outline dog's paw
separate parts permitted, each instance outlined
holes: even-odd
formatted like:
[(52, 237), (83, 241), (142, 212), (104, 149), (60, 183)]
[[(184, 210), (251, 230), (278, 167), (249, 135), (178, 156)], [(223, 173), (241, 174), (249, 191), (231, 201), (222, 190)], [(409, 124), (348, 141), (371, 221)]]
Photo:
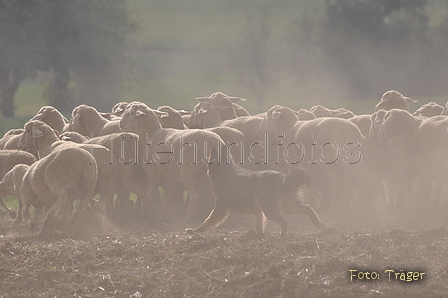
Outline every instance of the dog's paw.
[(186, 234), (191, 234), (189, 235), (193, 234), (197, 234), (196, 229), (190, 228), (186, 228), (185, 230)]

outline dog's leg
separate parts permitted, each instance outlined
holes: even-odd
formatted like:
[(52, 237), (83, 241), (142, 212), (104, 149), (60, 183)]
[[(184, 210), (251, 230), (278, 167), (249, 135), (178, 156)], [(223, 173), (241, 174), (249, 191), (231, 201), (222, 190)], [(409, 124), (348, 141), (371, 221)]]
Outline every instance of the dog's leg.
[(218, 226), (227, 218), (228, 214), (228, 208), (221, 206), (217, 204), (217, 206), (212, 211), (208, 217), (202, 224), (201, 226), (195, 229), (187, 228), (186, 231), (187, 233), (198, 232), (203, 232), (207, 230), (212, 229)]
[(323, 224), (319, 218), (317, 214), (313, 208), (307, 204), (303, 204), (305, 205), (301, 205), (300, 212), (303, 213), (307, 214), (314, 225), (319, 228), (323, 226)]
[(265, 218), (264, 214), (262, 210), (259, 206), (257, 206), (254, 211), (253, 213), (255, 224), (255, 231), (261, 235), (263, 233), (263, 229)]
[(265, 216), (269, 219), (275, 222), (280, 226), (281, 230), (281, 236), (284, 237), (286, 236), (287, 231), (287, 227), (288, 223), (283, 217), (280, 212), (278, 208), (276, 208), (271, 209), (263, 209)]

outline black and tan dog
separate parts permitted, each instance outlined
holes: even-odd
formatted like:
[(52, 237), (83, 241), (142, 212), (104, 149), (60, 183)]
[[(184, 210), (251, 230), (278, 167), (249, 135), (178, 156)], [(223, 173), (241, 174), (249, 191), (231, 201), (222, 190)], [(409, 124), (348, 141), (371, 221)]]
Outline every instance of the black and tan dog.
[[(243, 168), (235, 164), (231, 158), (226, 153), (226, 147), (222, 147), (219, 151), (213, 148), (207, 165), (209, 178), (211, 183), (211, 187), (216, 200), (214, 209), (200, 227), (193, 229), (189, 228), (185, 230), (189, 233), (196, 232), (203, 232), (209, 229), (215, 228), (225, 220), (231, 210), (247, 214), (253, 214), (255, 221), (255, 230), (259, 233), (263, 232), (264, 216), (280, 225), (282, 236), (285, 236), (287, 231), (287, 222), (283, 217), (281, 212), (291, 215), (301, 213), (307, 214), (316, 226), (321, 227), (322, 223), (316, 213), (309, 205), (302, 202), (301, 194), (301, 187), (309, 183), (309, 175), (303, 170), (298, 168), (287, 175), (280, 172), (271, 170), (253, 171)], [(227, 162), (220, 162), (221, 152), (228, 156)]]

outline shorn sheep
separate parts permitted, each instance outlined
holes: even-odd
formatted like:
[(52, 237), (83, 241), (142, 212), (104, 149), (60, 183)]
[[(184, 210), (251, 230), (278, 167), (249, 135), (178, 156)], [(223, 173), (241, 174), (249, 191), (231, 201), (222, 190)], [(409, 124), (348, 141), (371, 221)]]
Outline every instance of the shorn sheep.
[(69, 147), (54, 152), (34, 163), (30, 166), (22, 164), (14, 166), (12, 170), (5, 174), (0, 184), (2, 184), (11, 179), (19, 193), (22, 201), (22, 215), (25, 221), (29, 224), (29, 208), (31, 205), (35, 207), (44, 207), (49, 208), (45, 213), (43, 219), (39, 221), (38, 232), (41, 233), (45, 230), (48, 218), (66, 203), (78, 200), (75, 211), (69, 218), (69, 224), (73, 223), (92, 197), (95, 187), (97, 179), (97, 165), (92, 155), (83, 149)]

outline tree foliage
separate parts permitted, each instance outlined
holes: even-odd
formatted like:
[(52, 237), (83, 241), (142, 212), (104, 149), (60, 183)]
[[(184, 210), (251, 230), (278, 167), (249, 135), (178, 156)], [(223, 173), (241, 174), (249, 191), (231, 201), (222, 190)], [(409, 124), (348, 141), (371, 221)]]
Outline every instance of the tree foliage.
[(66, 1), (38, 0), (0, 0), (0, 88), (2, 103), (2, 115), (11, 117), (14, 111), (13, 97), (21, 81), (34, 75), (39, 71), (50, 71), (53, 77), (46, 90), (46, 97), (49, 103), (66, 112), (79, 102), (87, 102), (100, 108), (117, 100), (121, 83), (125, 73), (125, 53), (128, 33), (132, 31), (133, 26), (127, 13), (124, 0), (88, 0)]

